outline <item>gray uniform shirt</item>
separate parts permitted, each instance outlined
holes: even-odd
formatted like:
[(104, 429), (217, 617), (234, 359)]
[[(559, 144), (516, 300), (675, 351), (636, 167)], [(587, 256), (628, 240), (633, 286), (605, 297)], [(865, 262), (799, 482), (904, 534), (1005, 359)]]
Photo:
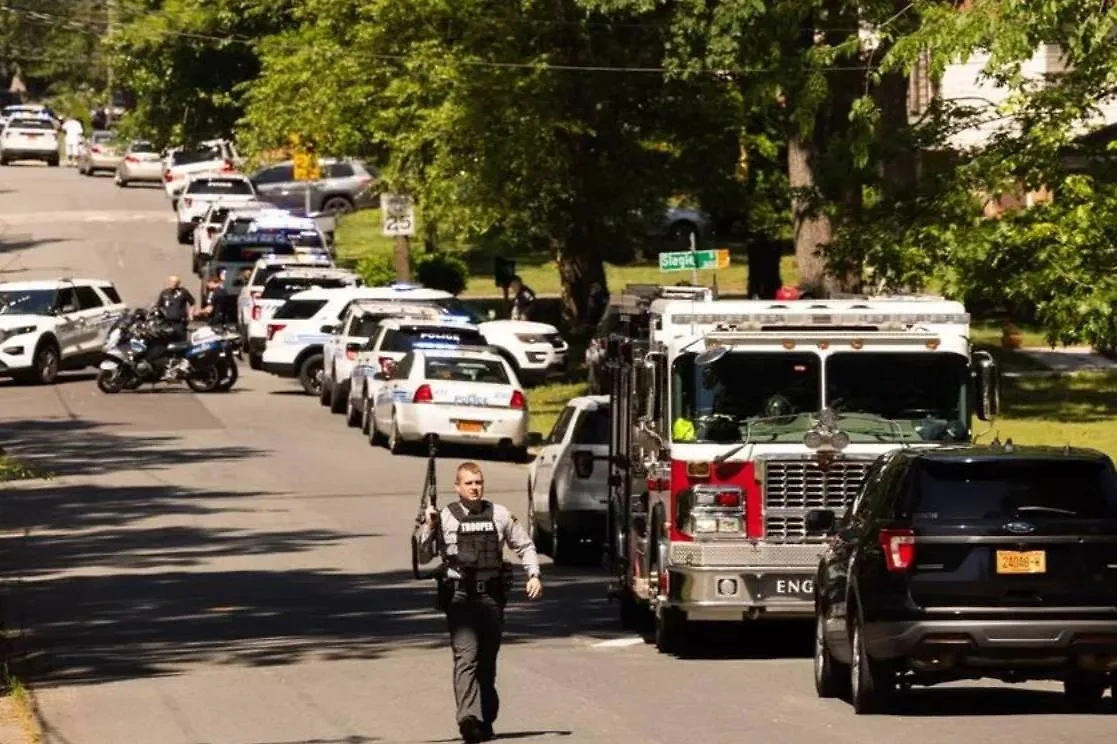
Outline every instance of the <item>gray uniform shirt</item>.
[[(502, 541), (502, 545), (507, 545), (517, 554), (528, 577), (539, 576), (540, 570), (536, 549), (528, 533), (506, 507), (493, 503), (493, 518)], [(440, 511), (440, 523), (447, 556), (457, 555), (457, 534), (460, 523), (447, 506)], [(435, 558), (435, 546), (434, 533), (426, 522), (420, 527), (419, 540), (419, 562), (424, 565)]]

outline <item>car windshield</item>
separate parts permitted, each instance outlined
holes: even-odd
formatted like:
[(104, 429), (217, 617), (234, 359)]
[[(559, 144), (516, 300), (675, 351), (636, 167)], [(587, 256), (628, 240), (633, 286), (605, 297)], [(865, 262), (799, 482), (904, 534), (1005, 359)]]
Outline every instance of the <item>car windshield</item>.
[(445, 314), (451, 317), (460, 319), (466, 322), (477, 324), (486, 320), (472, 308), (457, 298), (451, 297), (450, 298), (440, 299), (435, 301), (438, 306), (443, 310)]
[(508, 384), (509, 379), (503, 363), (494, 359), (451, 357), (427, 357), (425, 364), (425, 378), (434, 381), (447, 381)]
[(969, 436), (968, 386), (969, 368), (967, 359), (958, 353), (904, 352), (836, 352), (826, 359), (826, 405), (840, 414), (868, 414), (895, 421), (911, 438), (926, 441), (967, 441)]
[(225, 235), (220, 241), (217, 258), (218, 262), (247, 263), (253, 263), (265, 255), (269, 254), (280, 255), (296, 255), (296, 250), (290, 241), (282, 237), (246, 234), (242, 235)]
[(256, 236), (263, 240), (286, 240), (297, 247), (308, 248), (324, 248), (321, 236), (317, 230), (297, 227), (262, 228), (258, 227), (254, 229), (250, 227), (246, 231), (234, 234), (242, 234), (248, 236)]
[(53, 307), (56, 294), (54, 290), (0, 290), (0, 315), (48, 315)]
[(351, 286), (351, 282), (336, 278), (330, 278), (278, 277), (268, 281), (264, 288), (262, 295), (262, 299), (286, 299), (296, 293), (316, 287), (331, 289)]
[(215, 195), (219, 194), (234, 195), (250, 195), (254, 193), (251, 185), (247, 180), (241, 179), (217, 178), (205, 178), (191, 181), (187, 188), (187, 194), (200, 194)]
[(926, 459), (917, 464), (907, 507), (915, 522), (939, 522), (988, 520), (1117, 519), (1117, 476), (1108, 463), (1102, 460), (1060, 460), (1053, 458), (1031, 459), (1006, 457), (1005, 459), (964, 461), (941, 461)]

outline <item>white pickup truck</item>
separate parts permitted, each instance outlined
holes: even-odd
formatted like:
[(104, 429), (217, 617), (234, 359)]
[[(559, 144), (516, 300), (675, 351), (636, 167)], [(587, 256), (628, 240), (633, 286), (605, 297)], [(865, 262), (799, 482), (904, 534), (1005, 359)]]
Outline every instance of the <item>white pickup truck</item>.
[(190, 179), (210, 175), (225, 175), (238, 172), (243, 160), (230, 140), (215, 139), (201, 142), (197, 146), (173, 149), (164, 159), (163, 182), (166, 195), (171, 201), (172, 210), (177, 211), (178, 198)]

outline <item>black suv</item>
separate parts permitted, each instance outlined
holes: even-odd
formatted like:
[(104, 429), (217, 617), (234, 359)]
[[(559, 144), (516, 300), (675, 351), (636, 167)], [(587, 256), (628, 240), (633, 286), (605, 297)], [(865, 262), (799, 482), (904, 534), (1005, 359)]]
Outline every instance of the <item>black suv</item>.
[(1089, 449), (1014, 446), (1007, 443), (899, 450), (880, 457), (868, 471), (859, 495), (840, 519), (830, 510), (813, 510), (807, 514), (807, 531), (831, 535), (816, 576), (815, 682), (820, 697), (849, 696), (857, 714), (886, 710), (897, 689), (986, 676), (1010, 682), (1040, 679), (1062, 680), (1069, 700), (1084, 707), (1095, 703), (1117, 680), (1117, 474), (1109, 456)]

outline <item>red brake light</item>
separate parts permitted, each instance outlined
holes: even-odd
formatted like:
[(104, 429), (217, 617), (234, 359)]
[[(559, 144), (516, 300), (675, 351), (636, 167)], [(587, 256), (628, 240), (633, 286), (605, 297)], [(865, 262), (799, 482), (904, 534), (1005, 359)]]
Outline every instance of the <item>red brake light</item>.
[(915, 553), (915, 541), (914, 532), (910, 529), (882, 529), (879, 534), (879, 540), (884, 554), (887, 567), (890, 572), (904, 572), (910, 569), (914, 563)]
[(129, 155), (125, 157), (126, 162), (135, 163), (141, 162), (139, 158), (133, 155)]
[(102, 148), (98, 145), (92, 145), (90, 149), (92, 153), (100, 153), (102, 152)]
[(516, 389), (512, 394), (509, 406), (516, 409), (521, 409), (525, 408), (526, 401), (522, 392)]
[(170, 182), (174, 180), (174, 178), (171, 172), (168, 170), (164, 172), (163, 178), (165, 182)]
[(271, 340), (275, 334), (282, 330), (286, 327), (286, 324), (268, 324), (267, 329), (267, 340)]
[(416, 389), (412, 402), (415, 403), (431, 403), (433, 398), (431, 389), (429, 385), (423, 384)]

